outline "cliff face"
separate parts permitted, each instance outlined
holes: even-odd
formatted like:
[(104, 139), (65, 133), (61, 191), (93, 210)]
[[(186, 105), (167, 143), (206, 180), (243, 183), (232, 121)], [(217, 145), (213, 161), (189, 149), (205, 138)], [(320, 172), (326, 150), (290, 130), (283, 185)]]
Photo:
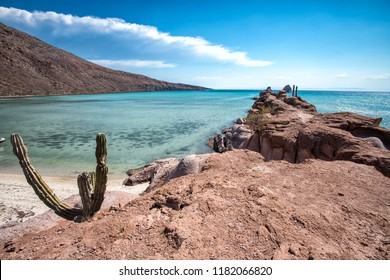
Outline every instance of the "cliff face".
[[(254, 103), (247, 119), (247, 124), (236, 124), (231, 129), (226, 131), (225, 139), (230, 139), (231, 147), (247, 149), (261, 153), (267, 160), (285, 160), (292, 163), (301, 163), (308, 159), (319, 159), (328, 161), (341, 160), (346, 160), (374, 166), (386, 176), (390, 178), (390, 131), (380, 126), (381, 118), (375, 119), (347, 112), (341, 113), (319, 114), (314, 106), (298, 97), (289, 97), (284, 92), (276, 93), (263, 91)], [(222, 152), (227, 149), (223, 145), (217, 151)]]
[(144, 91), (179, 90), (197, 90), (205, 88), (195, 86), (166, 82), (157, 80), (141, 75), (112, 70), (89, 62), (63, 50), (57, 48), (43, 42), (27, 34), (0, 23), (0, 96), (49, 95), (55, 95), (89, 93)]

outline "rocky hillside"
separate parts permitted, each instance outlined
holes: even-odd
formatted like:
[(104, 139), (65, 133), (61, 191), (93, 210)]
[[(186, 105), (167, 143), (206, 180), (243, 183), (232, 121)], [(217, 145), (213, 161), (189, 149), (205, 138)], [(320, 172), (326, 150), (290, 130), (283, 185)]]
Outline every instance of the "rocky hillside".
[(178, 90), (192, 90), (205, 89), (200, 87), (182, 84), (171, 83), (157, 80), (141, 75), (112, 70), (92, 63), (65, 51), (52, 46), (41, 41), (34, 37), (15, 29), (0, 23), (0, 96), (50, 95), (55, 95), (89, 93), (145, 91)]

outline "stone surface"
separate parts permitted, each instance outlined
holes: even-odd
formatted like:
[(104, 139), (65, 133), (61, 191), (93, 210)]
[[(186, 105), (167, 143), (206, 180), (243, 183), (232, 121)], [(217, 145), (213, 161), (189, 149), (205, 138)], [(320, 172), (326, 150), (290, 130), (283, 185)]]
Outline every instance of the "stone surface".
[(175, 167), (168, 177), (169, 178), (165, 181), (167, 182), (175, 178), (178, 178), (187, 175), (200, 173), (207, 159), (210, 155), (211, 154), (202, 154), (200, 155), (192, 155), (188, 156), (181, 160), (180, 160), (179, 164)]
[[(235, 123), (238, 124), (245, 124), (245, 119), (241, 118), (238, 118)], [(256, 99), (257, 101), (257, 98)]]
[(136, 169), (129, 172), (129, 177), (124, 181), (124, 185), (128, 186), (132, 186), (143, 183), (147, 182), (151, 183), (154, 180), (160, 179), (162, 173), (166, 174), (170, 170), (171, 170), (177, 166), (179, 162), (179, 160), (175, 158), (169, 158), (157, 160), (141, 168)]
[(224, 143), (224, 138), (221, 134), (217, 134), (214, 138), (213, 145), (213, 150), (219, 153), (222, 153), (227, 151), (227, 150)]
[(288, 93), (292, 91), (292, 89), (290, 85), (286, 85), (283, 89), (284, 91)]
[(274, 107), (274, 113), (268, 116), (267, 123), (261, 131), (253, 132), (247, 126), (235, 124), (230, 130), (233, 134), (233, 147), (247, 149), (259, 152), (268, 160), (285, 160), (292, 163), (300, 163), (307, 159), (315, 158), (328, 161), (337, 160), (346, 160), (374, 166), (386, 176), (390, 176), (390, 131), (379, 126), (381, 118), (371, 118), (352, 113), (319, 114), (314, 106), (299, 97), (287, 97), (283, 94), (267, 93), (261, 95), (253, 104), (251, 113), (259, 114), (266, 107)]
[(117, 211), (106, 212), (102, 211), (95, 216), (93, 221), (80, 224), (62, 220), (50, 228), (3, 241), (0, 248), (1, 259), (184, 259), (390, 259), (390, 179), (384, 176), (373, 167), (348, 161), (324, 161), (316, 159), (305, 160), (302, 164), (292, 164), (285, 161), (265, 161), (259, 153), (243, 150), (236, 150), (221, 154), (211, 154), (201, 172), (177, 178), (132, 201)]
[(150, 183), (145, 192), (150, 192), (157, 187), (163, 185), (173, 179), (187, 175), (199, 173), (204, 165), (206, 160), (210, 154), (201, 154), (199, 155), (191, 155), (184, 158), (180, 160), (176, 158), (171, 158), (159, 160), (153, 162), (143, 167), (138, 169), (133, 172), (130, 172), (130, 176), (125, 180), (124, 185), (132, 186), (146, 182)]

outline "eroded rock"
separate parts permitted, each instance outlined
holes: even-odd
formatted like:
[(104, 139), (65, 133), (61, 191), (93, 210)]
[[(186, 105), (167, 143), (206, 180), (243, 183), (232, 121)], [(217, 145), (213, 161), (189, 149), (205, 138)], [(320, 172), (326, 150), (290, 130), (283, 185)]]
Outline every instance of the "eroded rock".
[(267, 123), (259, 130), (253, 131), (245, 124), (234, 124), (231, 129), (233, 147), (247, 149), (261, 153), (267, 160), (285, 160), (292, 163), (300, 163), (308, 159), (318, 159), (330, 161), (337, 160), (347, 160), (374, 166), (386, 176), (390, 176), (390, 131), (379, 126), (381, 118), (371, 118), (352, 113), (345, 113), (319, 114), (314, 106), (299, 97), (288, 97), (283, 90), (276, 94), (269, 88), (260, 93), (259, 98), (255, 101), (249, 114), (265, 114), (264, 111), (271, 107), (271, 113), (267, 113)]
[(176, 167), (179, 162), (179, 160), (175, 158), (168, 158), (166, 159), (157, 160), (147, 165), (142, 168), (135, 169), (128, 172), (130, 176), (124, 181), (124, 185), (131, 186), (147, 182), (151, 182), (156, 179), (161, 177), (161, 174), (166, 174), (175, 167)]
[(199, 155), (192, 155), (188, 156), (181, 160), (174, 158), (162, 159), (164, 160), (158, 160), (147, 165), (142, 168), (136, 169), (131, 172), (127, 172), (131, 175), (125, 180), (124, 184), (130, 186), (136, 185), (142, 183), (148, 182), (149, 186), (147, 187), (146, 192), (150, 192), (156, 187), (160, 186), (168, 182), (173, 179), (183, 176), (191, 174), (195, 174), (201, 172), (206, 160), (210, 154), (203, 154)]

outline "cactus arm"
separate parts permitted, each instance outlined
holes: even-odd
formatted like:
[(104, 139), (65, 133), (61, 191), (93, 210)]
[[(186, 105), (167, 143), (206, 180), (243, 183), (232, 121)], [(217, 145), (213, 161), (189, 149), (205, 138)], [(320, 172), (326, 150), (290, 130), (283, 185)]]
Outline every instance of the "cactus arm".
[(28, 151), (26, 147), (23, 142), (22, 138), (17, 134), (12, 134), (10, 139), (13, 147), (13, 151), (16, 156), (19, 160), (20, 165), (28, 182), (32, 187), (34, 191), (37, 195), (45, 204), (47, 206), (52, 209), (60, 216), (64, 218), (69, 220), (73, 220), (77, 216), (82, 215), (82, 210), (78, 208), (71, 207), (64, 203), (62, 203), (42, 178), (32, 165), (28, 156)]
[(106, 145), (106, 138), (103, 133), (99, 133), (96, 138), (96, 151), (95, 153), (97, 162), (96, 171), (94, 175), (92, 181), (95, 181), (92, 197), (93, 201), (92, 200), (91, 211), (94, 212), (99, 211), (101, 206), (104, 199), (104, 194), (106, 190), (107, 184), (108, 167), (106, 165), (107, 152)]
[(78, 176), (77, 180), (79, 191), (83, 206), (83, 209), (73, 208), (62, 202), (60, 200), (45, 182), (40, 175), (32, 165), (28, 156), (28, 151), (26, 146), (24, 145), (23, 140), (18, 134), (11, 134), (11, 141), (14, 153), (18, 159), (28, 183), (30, 184), (37, 195), (47, 206), (55, 211), (55, 213), (64, 218), (70, 220), (75, 220), (76, 217), (82, 221), (89, 219), (94, 213), (100, 210), (104, 197), (107, 185), (108, 168), (106, 165), (107, 152), (106, 145), (106, 139), (104, 133), (99, 133), (96, 138), (96, 159), (97, 161), (96, 172), (88, 174), (85, 172)]
[(88, 220), (91, 215), (91, 180), (89, 175), (85, 172), (83, 172), (83, 173), (79, 175), (77, 180), (79, 191), (79, 192), (83, 206), (82, 217), (83, 215), (83, 220)]

